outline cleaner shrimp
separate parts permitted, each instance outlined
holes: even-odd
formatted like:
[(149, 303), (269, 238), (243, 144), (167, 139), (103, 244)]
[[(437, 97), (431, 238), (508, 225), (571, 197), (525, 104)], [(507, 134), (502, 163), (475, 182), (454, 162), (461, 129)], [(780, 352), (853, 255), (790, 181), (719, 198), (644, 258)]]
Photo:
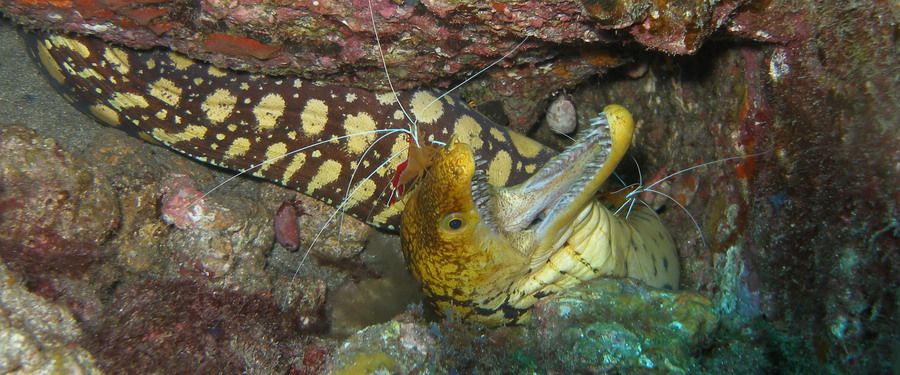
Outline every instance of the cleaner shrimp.
[[(292, 159), (304, 152), (312, 151), (316, 148), (359, 137), (373, 137), (351, 165), (350, 177), (344, 185), (342, 199), (334, 203), (335, 208), (310, 242), (303, 254), (291, 278), (290, 285), (294, 283), (300, 269), (321, 237), (335, 219), (340, 217), (338, 224), (338, 239), (343, 222), (343, 216), (338, 216), (360, 200), (356, 197), (367, 189), (374, 189), (367, 182), (373, 181), (373, 177), (385, 170), (394, 169), (395, 173), (389, 184), (382, 189), (376, 200), (385, 206), (391, 206), (402, 198), (402, 193), (424, 174), (437, 147), (443, 146), (443, 142), (433, 136), (423, 140), (425, 132), (419, 127), (421, 121), (417, 114), (426, 113), (434, 106), (445, 105), (446, 97), (455, 90), (502, 61), (512, 54), (527, 41), (527, 37), (500, 58), (441, 95), (430, 97), (427, 102), (416, 107), (412, 96), (405, 106), (401, 95), (396, 92), (388, 71), (375, 21), (374, 11), (370, 2), (369, 13), (377, 48), (377, 54), (381, 61), (388, 87), (390, 88), (390, 98), (406, 120), (405, 128), (397, 126), (352, 132), (319, 140), (289, 151), (280, 152), (265, 158), (244, 168), (236, 168), (239, 172), (229, 177), (190, 202), (187, 207), (199, 211), (198, 205), (205, 198), (238, 177), (248, 174), (259, 176), (258, 172)], [(369, 157), (374, 153), (376, 158), (380, 156), (373, 150), (388, 138), (405, 135), (407, 146), (398, 150), (394, 149), (370, 170), (363, 171)], [(368, 211), (366, 219), (372, 216), (377, 207), (374, 203)], [(407, 154), (406, 161), (399, 163), (397, 159)], [(382, 201), (381, 197), (389, 191), (388, 199)], [(389, 226), (385, 229), (393, 229)]]
[(657, 195), (674, 204), (687, 215), (694, 227), (704, 247), (709, 248), (709, 244), (701, 228), (700, 224), (683, 203), (667, 192), (662, 191), (659, 187), (666, 182), (690, 172), (703, 168), (735, 161), (758, 157), (773, 152), (769, 150), (746, 155), (727, 157), (691, 166), (663, 176), (656, 175), (649, 184), (645, 185), (642, 172), (639, 163), (632, 157), (633, 164), (637, 170), (639, 182), (627, 185), (619, 174), (614, 175), (624, 187), (606, 194), (607, 200), (613, 202), (617, 206), (614, 212), (615, 216), (622, 216), (628, 218), (636, 204), (641, 204), (652, 210), (658, 211), (646, 201), (653, 195)]
[[(382, 141), (386, 136), (398, 132), (408, 136), (408, 146), (389, 156), (363, 179), (369, 179), (382, 168), (387, 168), (390, 162), (405, 152), (408, 158), (397, 166), (390, 185), (381, 190), (379, 197), (383, 196), (389, 189), (389, 196), (384, 204), (393, 205), (400, 200), (404, 192), (426, 173), (437, 153), (438, 147), (446, 146), (446, 142), (435, 139), (424, 139), (424, 133), (419, 127), (420, 119), (409, 112), (394, 88), (385, 57), (374, 14), (372, 2), (368, 0), (367, 4), (373, 33), (375, 38), (377, 55), (381, 61), (384, 72), (384, 77), (395, 103), (407, 120), (408, 129), (386, 129), (381, 136), (372, 143), (360, 157), (348, 183), (344, 200), (334, 208), (333, 212), (318, 231), (304, 253), (291, 279), (291, 284), (293, 284), (300, 270), (317, 242), (327, 228), (344, 209), (351, 196), (355, 194), (355, 190), (351, 191), (352, 183), (359, 169), (360, 162), (378, 142)], [(502, 56), (435, 98), (425, 105), (421, 112), (425, 112), (436, 103), (512, 55), (528, 40), (527, 36)], [(337, 236), (339, 240), (343, 221), (343, 214), (339, 218)], [(368, 216), (376, 209), (373, 205)]]

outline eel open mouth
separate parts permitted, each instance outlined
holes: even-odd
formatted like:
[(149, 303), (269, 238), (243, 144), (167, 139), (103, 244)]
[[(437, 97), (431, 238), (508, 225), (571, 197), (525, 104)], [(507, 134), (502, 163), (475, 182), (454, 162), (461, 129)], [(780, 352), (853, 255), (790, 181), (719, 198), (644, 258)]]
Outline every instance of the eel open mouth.
[[(486, 174), (480, 166), (472, 179), (472, 195), (482, 221), (488, 224), (495, 232), (507, 234), (526, 231), (535, 231), (542, 235), (553, 222), (563, 218), (562, 213), (574, 210), (581, 210), (582, 202), (588, 202), (608, 174), (601, 176), (597, 173), (608, 168), (613, 141), (608, 113), (612, 105), (590, 121), (591, 126), (578, 134), (574, 143), (545, 164), (531, 177), (519, 185), (502, 188), (488, 186)], [(625, 109), (616, 105), (614, 109)], [(628, 114), (628, 121), (632, 120)]]

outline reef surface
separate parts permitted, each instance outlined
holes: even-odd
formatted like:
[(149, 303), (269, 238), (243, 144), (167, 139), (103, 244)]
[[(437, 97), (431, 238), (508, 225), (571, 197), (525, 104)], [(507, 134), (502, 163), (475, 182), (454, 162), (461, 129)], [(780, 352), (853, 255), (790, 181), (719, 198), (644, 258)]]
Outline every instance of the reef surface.
[[(292, 276), (303, 254), (275, 245), (273, 221), (280, 204), (304, 199), (293, 192), (249, 179), (235, 183), (204, 201), (218, 219), (196, 227), (180, 228), (159, 220), (166, 201), (208, 188), (228, 176), (98, 125), (68, 106), (40, 79), (8, 23), (3, 26), (0, 109), (3, 120), (0, 159), (0, 243), (9, 293), (29, 293), (28, 303), (1, 307), (16, 317), (45, 313), (51, 303), (63, 327), (50, 337), (21, 320), (4, 323), (50, 358), (64, 358), (67, 365), (117, 372), (122, 370), (259, 369), (312, 373), (343, 368), (348, 355), (361, 355), (357, 344), (392, 338), (410, 357), (395, 357), (389, 349), (368, 351), (368, 369), (395, 369), (403, 361), (436, 370), (486, 369), (479, 359), (512, 358), (519, 370), (569, 371), (559, 363), (581, 363), (577, 370), (626, 371), (648, 364), (636, 347), (648, 348), (693, 373), (890, 373), (897, 360), (900, 325), (897, 320), (900, 159), (895, 6), (879, 1), (864, 4), (777, 0), (741, 3), (720, 2), (698, 18), (707, 28), (693, 35), (655, 6), (674, 11), (692, 2), (613, 2), (624, 6), (610, 18), (586, 0), (577, 11), (562, 7), (555, 12), (579, 21), (529, 28), (517, 24), (515, 3), (494, 3), (487, 13), (471, 7), (417, 3), (413, 16), (454, 20), (444, 30), (468, 41), (457, 48), (428, 43), (394, 17), (407, 5), (388, 5), (378, 22), (387, 42), (388, 60), (402, 86), (445, 85), (507, 51), (526, 34), (533, 35), (518, 56), (464, 87), (466, 99), (486, 113), (500, 103), (497, 118), (557, 147), (567, 142), (539, 123), (547, 93), (566, 86), (581, 124), (607, 103), (624, 104), (639, 122), (633, 151), (646, 185), (663, 175), (708, 161), (742, 155), (757, 155), (705, 167), (655, 186), (685, 206), (700, 227), (676, 204), (648, 193), (641, 196), (660, 210), (677, 241), (683, 261), (684, 289), (698, 293), (679, 298), (618, 281), (604, 281), (602, 290), (627, 290), (635, 301), (650, 295), (696, 307), (689, 316), (702, 322), (691, 336), (647, 333), (613, 318), (634, 306), (625, 302), (589, 307), (607, 319), (556, 320), (552, 334), (537, 325), (485, 332), (453, 321), (432, 321), (416, 309), (403, 312), (420, 299), (412, 293), (391, 293), (410, 282), (390, 280), (399, 273), (396, 245), (390, 238), (379, 251), (361, 250), (366, 228), (346, 217), (343, 240), (334, 237)], [(228, 66), (252, 68), (246, 61), (277, 62), (280, 57), (238, 57), (197, 47), (216, 32), (251, 37), (261, 42), (283, 41), (250, 33), (238, 15), (249, 8), (203, 2), (203, 12), (173, 15), (165, 2), (133, 3), (103, 16), (65, 11), (91, 2), (2, 2), (0, 9), (22, 23), (82, 31), (110, 25), (99, 33), (122, 41), (174, 47)], [(381, 82), (366, 13), (356, 11), (343, 27), (339, 17), (325, 18), (336, 27), (354, 30), (360, 58), (304, 64), (367, 84)], [(578, 337), (582, 345), (605, 349), (613, 361), (583, 356), (568, 362), (529, 341), (543, 332), (562, 342)], [(427, 69), (403, 72), (401, 48), (436, 52), (438, 47), (449, 55), (431, 64), (409, 58)], [(155, 7), (168, 12), (128, 28), (108, 20)], [(482, 23), (500, 27), (488, 42), (464, 26), (473, 14), (491, 19)], [(591, 60), (580, 53), (591, 43), (620, 47)], [(36, 369), (42, 361), (9, 360), (1, 368)], [(173, 20), (187, 22), (159, 32), (145, 30)], [(495, 49), (488, 53), (459, 52), (478, 43)], [(628, 183), (640, 180), (637, 169), (619, 170)], [(598, 35), (593, 39), (565, 33), (588, 28)], [(673, 310), (647, 309), (646, 316), (671, 316)], [(377, 321), (360, 321), (360, 308), (379, 316)], [(4, 358), (39, 358), (4, 350)], [(666, 337), (678, 337), (679, 351), (664, 342)], [(538, 78), (519, 86), (523, 72)], [(671, 326), (671, 318), (642, 321)], [(193, 22), (197, 13), (216, 22)], [(589, 290), (572, 291), (590, 302)], [(331, 58), (354, 49), (342, 45)], [(585, 65), (569, 65), (564, 61), (594, 61)], [(198, 353), (211, 354), (203, 363)]]

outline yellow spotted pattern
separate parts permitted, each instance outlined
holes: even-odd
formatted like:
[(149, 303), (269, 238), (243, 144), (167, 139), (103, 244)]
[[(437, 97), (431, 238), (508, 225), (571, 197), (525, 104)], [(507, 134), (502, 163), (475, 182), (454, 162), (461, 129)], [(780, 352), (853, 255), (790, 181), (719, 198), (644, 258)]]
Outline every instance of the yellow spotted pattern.
[(201, 107), (205, 113), (208, 120), (214, 123), (221, 123), (231, 114), (238, 99), (227, 89), (218, 89), (208, 96), (207, 96)]
[(118, 92), (113, 94), (109, 101), (110, 105), (115, 109), (119, 111), (135, 107), (142, 108), (146, 108), (150, 105), (145, 98), (139, 94), (127, 92)]
[(347, 138), (347, 144), (348, 152), (355, 154), (361, 154), (374, 140), (377, 135), (371, 132), (377, 129), (376, 121), (367, 113), (361, 113), (354, 115), (349, 115), (345, 120), (343, 126), (347, 135), (352, 137)]
[[(449, 99), (438, 101), (427, 91), (378, 95), (360, 90), (278, 77), (234, 72), (196, 62), (172, 52), (113, 49), (98, 40), (82, 37), (52, 36), (33, 40), (31, 52), (46, 68), (52, 82), (71, 101), (103, 122), (164, 144), (197, 160), (239, 170), (262, 166), (251, 173), (295, 188), (382, 228), (395, 229), (402, 211), (404, 253), (411, 269), (440, 307), (457, 311), (461, 316), (492, 324), (527, 318), (527, 309), (540, 298), (597, 275), (636, 277), (658, 287), (677, 283), (677, 258), (670, 238), (653, 211), (638, 205), (631, 220), (618, 219), (592, 197), (631, 142), (631, 131), (610, 127), (613, 148), (602, 168), (577, 197), (563, 213), (543, 221), (552, 227), (536, 247), (515, 248), (487, 225), (480, 225), (471, 190), (471, 180), (477, 166), (473, 152), (487, 162), (488, 183), (499, 186), (488, 193), (509, 191), (525, 178), (519, 171), (535, 171), (551, 154), (536, 142), (487, 121)], [(374, 142), (379, 137), (370, 133), (343, 141), (332, 137), (384, 129), (407, 129), (410, 125), (398, 112), (397, 99), (405, 103), (425, 133), (419, 142), (431, 147), (430, 141), (449, 142), (452, 134), (459, 141), (440, 151), (441, 156), (419, 162), (417, 180), (396, 204), (386, 205), (395, 168), (409, 153), (405, 134), (389, 134), (383, 142)], [(608, 107), (605, 111), (611, 123), (632, 122), (625, 108)], [(496, 211), (531, 207), (528, 193), (523, 199), (498, 203)], [(452, 206), (450, 213), (463, 219), (461, 228), (450, 228), (444, 208)], [(317, 141), (323, 144), (313, 149), (291, 153)], [(467, 150), (454, 156), (444, 151)], [(391, 169), (374, 170), (383, 163)]]
[(306, 194), (311, 195), (319, 189), (328, 184), (337, 180), (342, 170), (342, 164), (333, 160), (326, 160), (319, 168), (317, 172), (313, 177), (307, 187)]
[(38, 56), (41, 63), (45, 67), (48, 74), (50, 76), (58, 83), (62, 83), (65, 81), (65, 77), (60, 66), (53, 59), (47, 47), (43, 44), (37, 44), (36, 47)]
[[(589, 139), (579, 139), (564, 159), (555, 159), (550, 163), (571, 162), (572, 166), (564, 169), (552, 168), (541, 174), (540, 184), (525, 183), (512, 186), (491, 188), (479, 193), (473, 193), (472, 180), (478, 169), (471, 145), (456, 140), (438, 152), (429, 171), (407, 201), (402, 216), (401, 238), (403, 251), (411, 272), (420, 282), (440, 313), (451, 312), (455, 316), (489, 325), (527, 322), (532, 306), (540, 299), (597, 277), (630, 277), (657, 288), (677, 289), (679, 281), (678, 253), (671, 237), (654, 210), (639, 204), (626, 216), (618, 216), (595, 199), (596, 192), (623, 158), (632, 141), (634, 122), (629, 112), (621, 106), (611, 104), (603, 110), (609, 125), (608, 131), (583, 133)], [(513, 159), (503, 151), (490, 162), (488, 179), (500, 184), (504, 178), (494, 175), (509, 173)], [(539, 223), (519, 227), (517, 221), (529, 213), (537, 201), (550, 202), (552, 209), (544, 212)], [(476, 194), (486, 194), (492, 204), (482, 207)], [(582, 146), (588, 140), (591, 145), (608, 144), (608, 148)], [(582, 182), (571, 185), (571, 176)], [(593, 165), (596, 160), (603, 160), (600, 166)], [(559, 200), (560, 193), (568, 198)]]
[(243, 137), (239, 137), (234, 139), (225, 154), (226, 158), (233, 158), (240, 157), (246, 154), (249, 149), (250, 149), (251, 143), (249, 139)]
[(97, 71), (91, 68), (84, 68), (84, 69), (78, 72), (77, 73), (78, 76), (87, 79), (93, 79), (102, 80), (105, 78), (104, 77), (100, 75)]
[(73, 51), (85, 59), (89, 58), (91, 55), (91, 50), (84, 44), (80, 41), (70, 38), (58, 35), (54, 35), (49, 38), (53, 45), (58, 46), (69, 49)]
[(518, 133), (514, 132), (509, 132), (510, 138), (512, 143), (515, 147), (518, 152), (523, 156), (527, 158), (535, 157), (537, 155), (541, 152), (543, 146), (537, 142)]
[(491, 185), (498, 186), (504, 186), (506, 185), (512, 170), (512, 159), (508, 152), (501, 150), (497, 154), (490, 162), (488, 169), (488, 181)]
[(190, 67), (194, 64), (194, 61), (182, 55), (172, 52), (170, 52), (167, 54), (173, 65), (176, 70), (184, 70)]
[(296, 153), (291, 157), (291, 161), (285, 169), (281, 179), (285, 184), (290, 183), (293, 179), (294, 175), (304, 166), (306, 159), (306, 154), (302, 153)]
[[(521, 180), (524, 176), (515, 171), (503, 171), (502, 166), (524, 161), (534, 166), (541, 160), (524, 160), (509, 141), (509, 130), (483, 121), (449, 98), (438, 100), (432, 92), (417, 89), (406, 93), (378, 93), (292, 78), (240, 73), (195, 61), (175, 52), (158, 50), (140, 51), (110, 46), (99, 40), (81, 36), (35, 37), (30, 43), (32, 53), (67, 99), (105, 124), (133, 133), (146, 140), (161, 143), (193, 158), (219, 166), (244, 171), (256, 165), (253, 174), (291, 187), (336, 205), (343, 201), (347, 212), (381, 228), (396, 230), (405, 197), (392, 205), (387, 204), (393, 192), (391, 181), (408, 156), (409, 139), (405, 133), (384, 133), (384, 129), (408, 130), (411, 125), (396, 103), (401, 100), (424, 133), (420, 143), (428, 147), (432, 141), (447, 142), (454, 133), (483, 151), (482, 159), (491, 161), (492, 181), (497, 183)], [(538, 148), (534, 155), (543, 151), (539, 159), (549, 156), (549, 151)]]
[(502, 132), (495, 128), (491, 128), (489, 131), (492, 137), (498, 142), (507, 142), (507, 140), (506, 136)]
[(171, 80), (165, 78), (161, 78), (150, 84), (150, 94), (160, 100), (171, 106), (177, 106), (182, 94), (182, 89), (174, 84)]
[(118, 112), (107, 106), (103, 104), (94, 104), (89, 107), (90, 112), (96, 117), (108, 125), (114, 126), (118, 126), (120, 123)]
[(130, 71), (130, 64), (128, 61), (127, 53), (121, 49), (113, 47), (105, 49), (104, 56), (105, 60), (108, 61), (119, 74), (128, 74)]
[(278, 119), (284, 114), (285, 104), (285, 100), (279, 94), (269, 94), (264, 96), (258, 105), (254, 107), (253, 112), (256, 119), (260, 130), (270, 130), (274, 128)]
[(431, 124), (438, 120), (443, 114), (443, 103), (435, 98), (430, 92), (422, 90), (417, 92), (413, 95), (410, 107), (415, 119), (416, 119), (418, 124)]
[(482, 148), (484, 141), (482, 137), (482, 128), (478, 122), (471, 116), (465, 115), (458, 119), (454, 127), (454, 135), (462, 142), (468, 144), (477, 150)]
[(267, 161), (271, 161), (272, 163), (267, 163), (263, 165), (259, 168), (259, 172), (263, 172), (271, 166), (275, 162), (276, 162), (280, 159), (288, 152), (286, 144), (282, 142), (278, 142), (270, 145), (266, 150), (265, 155)]
[(203, 126), (190, 125), (185, 128), (184, 131), (176, 133), (169, 133), (164, 130), (159, 128), (153, 129), (151, 133), (153, 137), (167, 144), (174, 144), (180, 142), (189, 142), (198, 139), (203, 139), (207, 133), (207, 128)]
[(301, 114), (301, 126), (304, 133), (308, 136), (318, 136), (324, 129), (328, 119), (328, 106), (323, 100), (317, 99), (311, 99), (306, 102)]
[(226, 71), (214, 66), (209, 66), (207, 72), (211, 77), (220, 78), (227, 77), (228, 73)]
[(350, 189), (350, 194), (343, 204), (342, 210), (347, 210), (357, 206), (361, 202), (372, 198), (377, 190), (376, 184), (371, 179), (363, 179)]

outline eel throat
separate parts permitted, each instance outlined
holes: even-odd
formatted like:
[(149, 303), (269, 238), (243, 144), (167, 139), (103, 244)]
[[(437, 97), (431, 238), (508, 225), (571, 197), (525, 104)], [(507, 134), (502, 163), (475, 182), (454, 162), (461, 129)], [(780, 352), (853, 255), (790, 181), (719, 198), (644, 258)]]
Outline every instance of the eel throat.
[(403, 250), (412, 273), (422, 282), (424, 290), (440, 312), (447, 312), (489, 325), (521, 322), (529, 317), (528, 310), (540, 299), (598, 276), (633, 277), (655, 287), (674, 289), (678, 286), (679, 264), (673, 240), (654, 212), (642, 206), (625, 218), (617, 217), (595, 199), (595, 193), (611, 174), (631, 143), (634, 125), (630, 113), (620, 105), (610, 105), (592, 122), (592, 127), (580, 133), (574, 144), (548, 162), (534, 175), (523, 183), (508, 187), (489, 185), (481, 162), (467, 143), (455, 140), (440, 152), (423, 180), (412, 193), (402, 214), (401, 235)]

